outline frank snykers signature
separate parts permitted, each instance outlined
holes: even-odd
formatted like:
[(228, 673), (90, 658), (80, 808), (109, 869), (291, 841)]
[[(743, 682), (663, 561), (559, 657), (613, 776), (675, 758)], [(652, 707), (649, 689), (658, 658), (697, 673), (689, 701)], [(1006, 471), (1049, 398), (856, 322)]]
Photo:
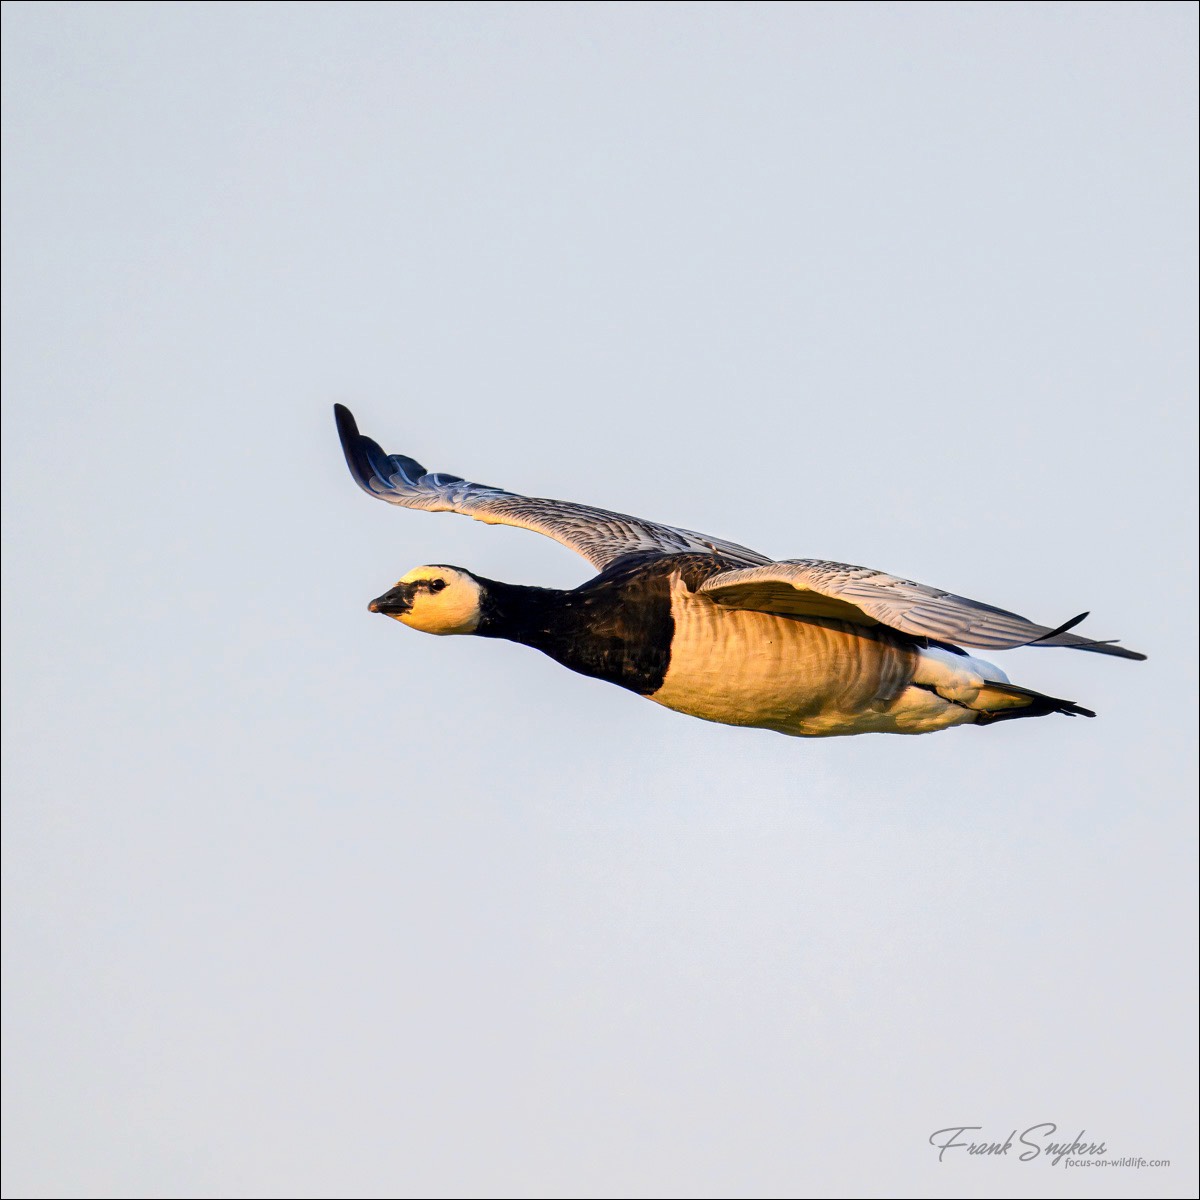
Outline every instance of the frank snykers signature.
[(1070, 1156), (1104, 1156), (1107, 1152), (1106, 1142), (1087, 1140), (1086, 1130), (1081, 1130), (1075, 1138), (1067, 1141), (1051, 1140), (1058, 1132), (1058, 1126), (1050, 1121), (1030, 1126), (1019, 1132), (1015, 1129), (1002, 1141), (975, 1140), (968, 1136), (980, 1131), (982, 1126), (958, 1126), (939, 1129), (929, 1136), (929, 1143), (939, 1150), (938, 1161), (943, 1162), (948, 1152), (953, 1154), (964, 1150), (968, 1156), (1009, 1157), (1011, 1151), (1016, 1159), (1022, 1162), (1030, 1162), (1044, 1157), (1054, 1167)]

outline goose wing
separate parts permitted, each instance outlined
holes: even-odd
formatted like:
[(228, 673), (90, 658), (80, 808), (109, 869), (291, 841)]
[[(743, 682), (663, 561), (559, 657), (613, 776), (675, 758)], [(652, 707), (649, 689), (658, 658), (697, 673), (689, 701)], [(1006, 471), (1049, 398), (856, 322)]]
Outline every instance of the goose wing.
[(1146, 656), (1106, 641), (1100, 642), (1067, 632), (1085, 617), (1086, 613), (1056, 628), (1038, 625), (1015, 613), (868, 568), (818, 560), (786, 560), (763, 565), (722, 571), (709, 576), (698, 590), (723, 606), (788, 615), (826, 617), (867, 625), (883, 624), (911, 635), (987, 649), (1003, 649), (1029, 645), (1068, 647), (1142, 661)]
[(489, 524), (503, 524), (531, 530), (554, 539), (583, 556), (599, 570), (630, 554), (652, 551), (664, 554), (687, 552), (714, 553), (735, 564), (763, 564), (771, 560), (745, 547), (695, 532), (579, 504), (520, 495), (495, 487), (469, 482), (456, 475), (430, 471), (410, 457), (386, 454), (376, 442), (360, 433), (352, 413), (343, 405), (334, 405), (337, 427), (351, 475), (368, 494), (399, 506), (429, 511), (458, 513)]

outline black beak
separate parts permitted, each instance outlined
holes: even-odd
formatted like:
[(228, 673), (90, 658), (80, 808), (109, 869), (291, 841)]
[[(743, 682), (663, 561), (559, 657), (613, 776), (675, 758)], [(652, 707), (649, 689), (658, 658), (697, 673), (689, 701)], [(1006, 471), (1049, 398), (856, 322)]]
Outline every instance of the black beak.
[(412, 607), (412, 601), (415, 589), (413, 584), (400, 583), (379, 597), (371, 601), (368, 606), (370, 612), (391, 616), (399, 615), (410, 611)]

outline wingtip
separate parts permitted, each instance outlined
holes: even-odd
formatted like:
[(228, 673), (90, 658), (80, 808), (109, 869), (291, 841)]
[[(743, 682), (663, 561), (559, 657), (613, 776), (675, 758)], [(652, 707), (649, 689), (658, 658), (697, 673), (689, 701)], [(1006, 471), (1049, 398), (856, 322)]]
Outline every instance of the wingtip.
[(1069, 647), (1134, 661), (1143, 661), (1147, 660), (1147, 655), (1126, 648), (1118, 644), (1117, 639), (1111, 640), (1080, 640), (1076, 642), (1066, 643)]
[(1083, 649), (1096, 649), (1111, 656), (1131, 661), (1146, 661), (1148, 656), (1143, 653), (1130, 650), (1118, 644), (1102, 643), (1096, 643), (1091, 646), (1084, 646)]
[(372, 474), (364, 444), (366, 440), (360, 432), (352, 412), (343, 404), (335, 403), (333, 407), (338, 434), (348, 468), (356, 483), (365, 491), (372, 493), (369, 484)]
[(351, 411), (344, 405), (336, 402), (333, 406), (336, 425), (343, 444), (348, 437), (352, 438), (358, 436), (359, 432), (356, 421)]
[(1048, 631), (1027, 644), (1033, 646), (1045, 645), (1069, 647), (1137, 661), (1144, 661), (1147, 656), (1119, 645), (1117, 639), (1088, 639), (1072, 634), (1065, 636), (1089, 616), (1090, 612), (1084, 612), (1056, 628)]
[(1040, 642), (1046, 642), (1058, 637), (1074, 628), (1084, 621), (1090, 614), (1090, 612), (1083, 612), (1057, 627), (1048, 631), (1032, 641), (1029, 645), (1035, 645)]

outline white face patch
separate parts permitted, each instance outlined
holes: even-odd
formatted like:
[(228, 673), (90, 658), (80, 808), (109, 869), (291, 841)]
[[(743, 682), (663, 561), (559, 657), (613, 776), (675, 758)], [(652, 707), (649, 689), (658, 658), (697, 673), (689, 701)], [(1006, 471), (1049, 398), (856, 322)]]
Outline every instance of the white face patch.
[(414, 584), (411, 610), (395, 615), (398, 621), (415, 629), (436, 635), (469, 634), (475, 632), (480, 622), (483, 589), (480, 583), (467, 572), (449, 566), (423, 566), (414, 569), (402, 577), (398, 584)]

